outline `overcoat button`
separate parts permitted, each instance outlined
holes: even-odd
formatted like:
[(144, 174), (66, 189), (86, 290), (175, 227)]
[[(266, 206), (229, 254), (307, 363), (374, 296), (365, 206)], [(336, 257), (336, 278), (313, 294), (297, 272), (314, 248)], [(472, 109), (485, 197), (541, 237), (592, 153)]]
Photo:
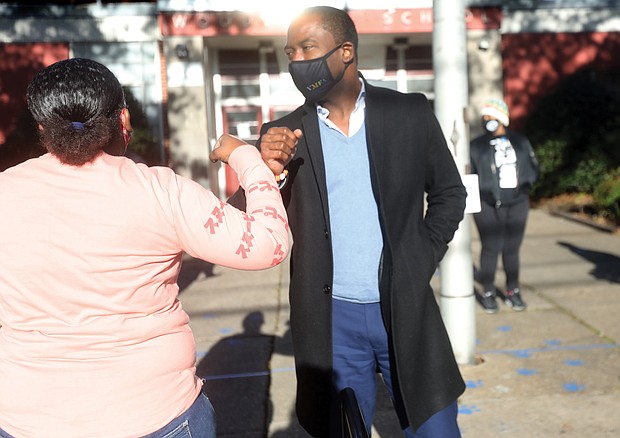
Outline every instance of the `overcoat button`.
[(326, 284), (323, 288), (323, 292), (326, 294), (332, 293), (331, 292), (331, 286), (327, 285)]

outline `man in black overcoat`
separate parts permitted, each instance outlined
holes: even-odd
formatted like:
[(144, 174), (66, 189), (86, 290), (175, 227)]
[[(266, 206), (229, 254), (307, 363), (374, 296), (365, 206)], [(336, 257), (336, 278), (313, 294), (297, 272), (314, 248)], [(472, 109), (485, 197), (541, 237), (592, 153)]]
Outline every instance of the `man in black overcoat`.
[[(464, 215), (466, 192), (443, 134), (424, 94), (405, 94), (369, 84), (357, 70), (357, 32), (347, 13), (327, 6), (306, 9), (290, 26), (285, 50), (293, 80), (307, 102), (287, 116), (262, 126), (259, 144), (263, 158), (280, 180), (293, 238), (290, 287), (291, 325), (297, 376), (297, 415), (301, 425), (314, 437), (338, 436), (337, 394), (347, 385), (355, 390), (369, 430), (375, 405), (375, 372), (379, 369), (389, 390), (406, 436), (448, 438), (459, 436), (456, 401), (465, 389), (430, 281)], [(365, 346), (367, 330), (380, 345)], [(229, 202), (241, 206), (243, 193), (238, 191)], [(361, 311), (369, 315), (368, 321), (351, 316)]]

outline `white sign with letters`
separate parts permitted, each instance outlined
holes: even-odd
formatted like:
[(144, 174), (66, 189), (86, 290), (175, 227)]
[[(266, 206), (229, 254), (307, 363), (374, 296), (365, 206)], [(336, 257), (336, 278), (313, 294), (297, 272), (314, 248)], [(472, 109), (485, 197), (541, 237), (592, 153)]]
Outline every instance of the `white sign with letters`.
[(481, 211), (478, 174), (467, 174), (462, 176), (462, 181), (466, 189), (467, 193), (466, 204), (465, 209), (465, 213), (477, 213)]

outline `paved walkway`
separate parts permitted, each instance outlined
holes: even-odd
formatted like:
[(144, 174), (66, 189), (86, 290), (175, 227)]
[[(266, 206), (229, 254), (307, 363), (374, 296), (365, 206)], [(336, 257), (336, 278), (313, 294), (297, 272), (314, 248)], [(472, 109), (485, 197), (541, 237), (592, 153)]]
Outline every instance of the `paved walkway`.
[[(522, 251), (522, 294), (529, 307), (525, 312), (515, 312), (500, 304), (500, 313), (489, 315), (476, 306), (477, 350), (480, 364), (461, 366), (468, 388), (459, 401), (459, 421), (464, 437), (620, 437), (620, 325), (620, 237), (537, 210), (532, 210)], [(181, 302), (190, 316), (198, 348), (198, 373), (207, 378), (207, 391), (215, 407), (218, 418), (218, 437), (268, 438), (308, 437), (297, 425), (293, 410), (295, 386), (291, 343), (288, 328), (288, 263), (267, 271), (239, 272), (189, 259), (179, 279), (182, 287)], [(382, 390), (372, 437), (401, 437), (386, 395)], [(480, 245), (474, 230), (472, 248), (476, 263)], [(498, 274), (496, 285), (502, 287), (503, 276)]]

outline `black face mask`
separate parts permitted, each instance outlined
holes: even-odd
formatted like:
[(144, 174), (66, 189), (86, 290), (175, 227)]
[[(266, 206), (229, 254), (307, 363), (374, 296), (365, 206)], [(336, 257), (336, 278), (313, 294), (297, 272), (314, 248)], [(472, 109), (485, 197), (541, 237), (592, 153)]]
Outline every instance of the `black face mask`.
[(346, 69), (353, 61), (348, 62), (342, 72), (335, 79), (332, 75), (326, 60), (337, 50), (343, 46), (339, 45), (323, 56), (315, 59), (298, 61), (291, 61), (289, 64), (289, 71), (297, 88), (309, 102), (315, 103), (324, 98), (327, 94), (342, 78)]
[(500, 124), (498, 120), (492, 119), (491, 119), (486, 121), (483, 120), (483, 128), (489, 133), (493, 133), (498, 129)]

